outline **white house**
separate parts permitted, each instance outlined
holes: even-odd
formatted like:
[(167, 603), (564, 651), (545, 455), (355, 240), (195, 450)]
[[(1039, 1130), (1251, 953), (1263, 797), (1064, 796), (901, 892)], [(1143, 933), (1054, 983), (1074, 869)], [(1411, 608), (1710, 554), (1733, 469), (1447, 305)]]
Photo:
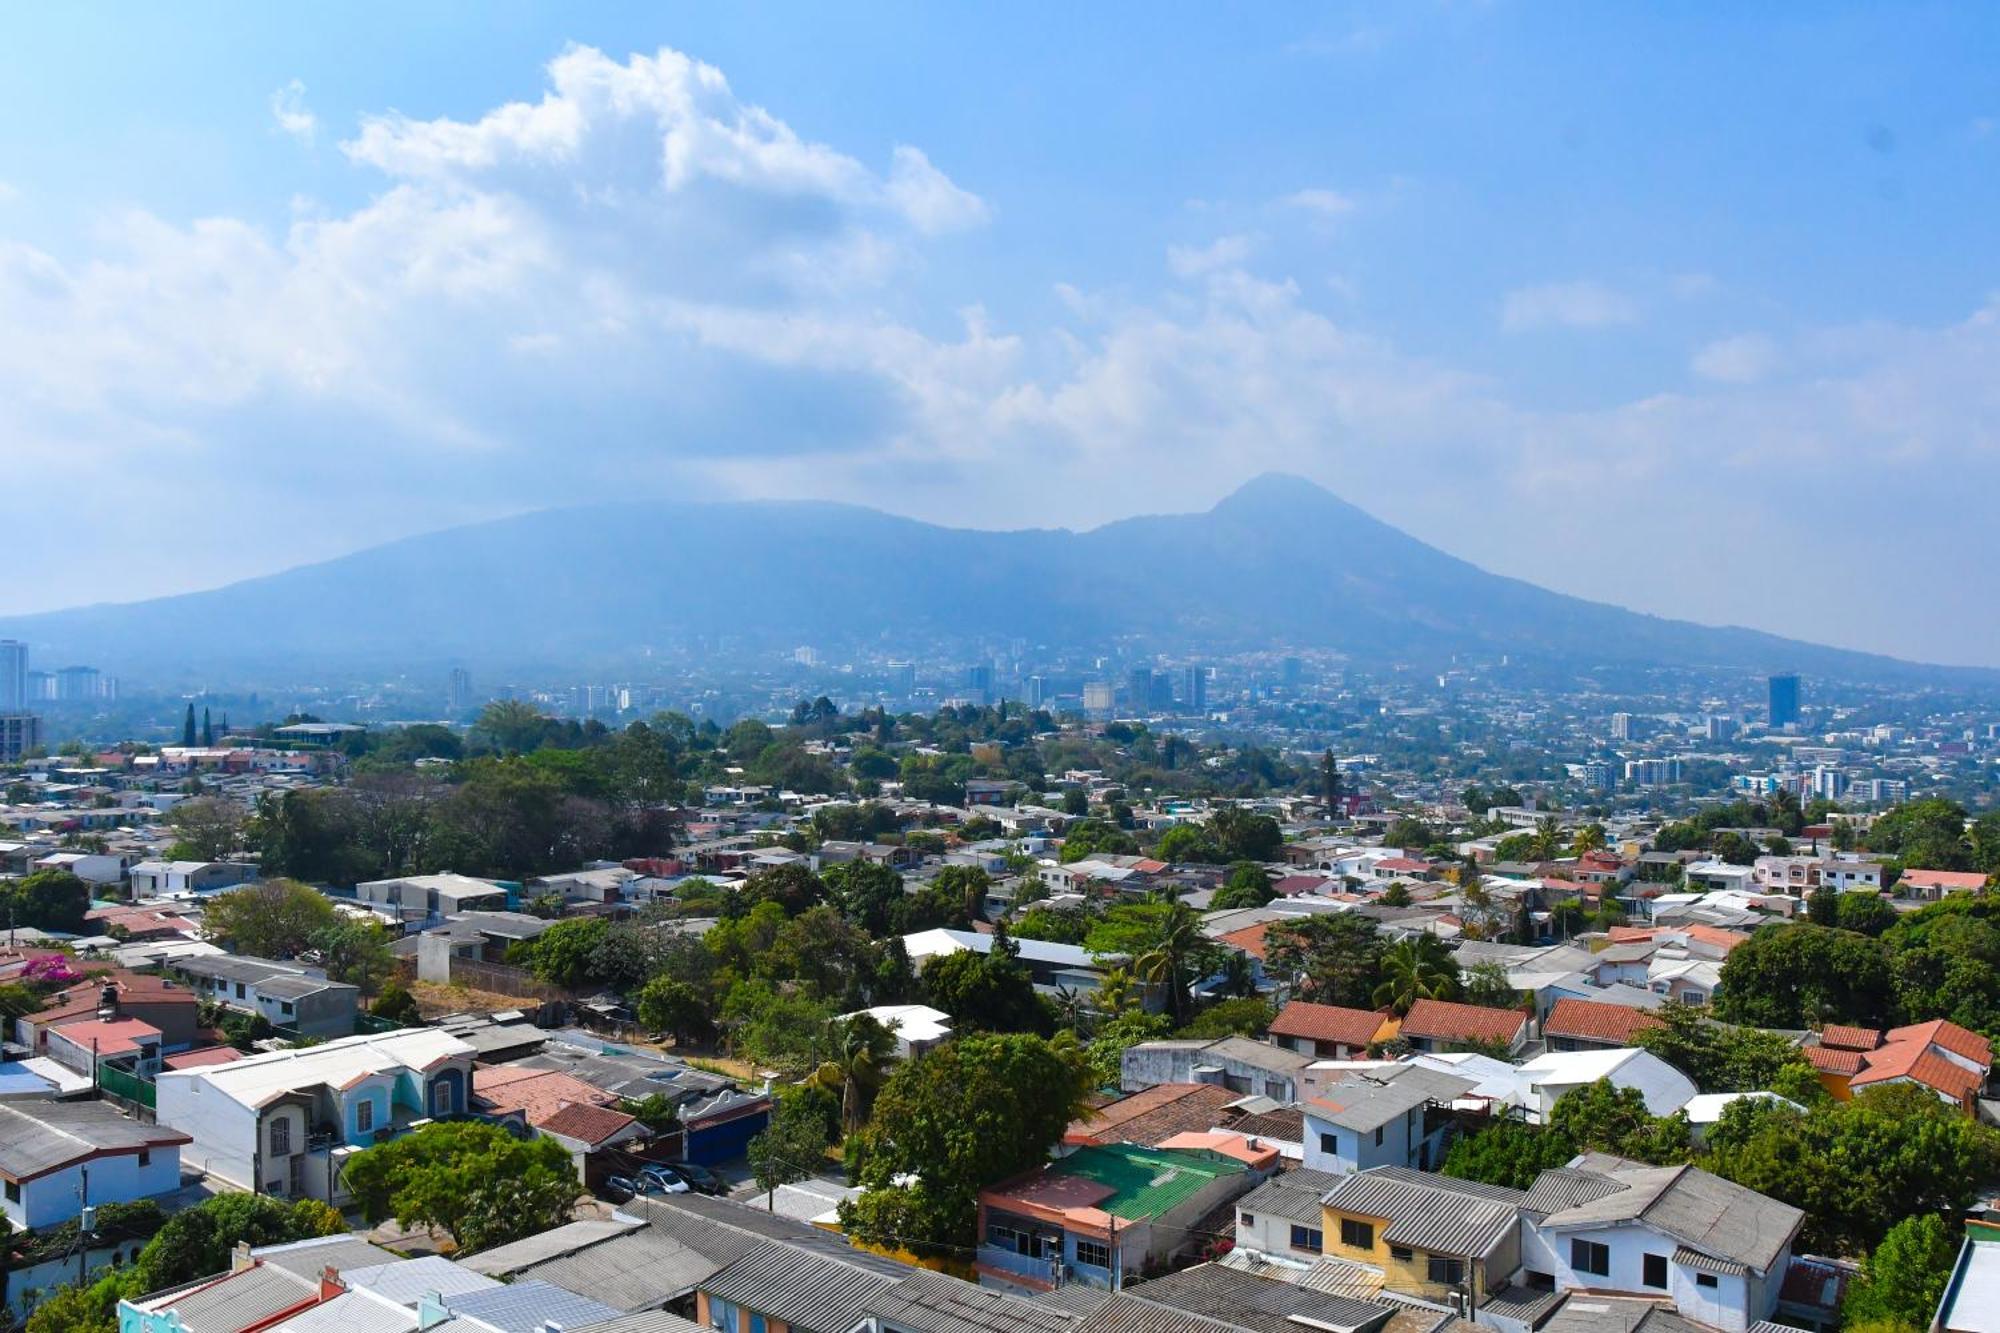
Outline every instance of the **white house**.
[(1431, 1111), (1474, 1089), (1475, 1081), (1410, 1064), (1396, 1064), (1365, 1073), (1353, 1073), (1304, 1101), (1304, 1161), (1307, 1168), (1342, 1175), (1385, 1165), (1431, 1171), (1441, 1164), (1450, 1125), (1448, 1116)]
[(1514, 1069), (1517, 1091), (1513, 1099), (1532, 1123), (1544, 1120), (1562, 1095), (1604, 1079), (1619, 1089), (1635, 1088), (1644, 1096), (1649, 1113), (1659, 1117), (1673, 1114), (1699, 1094), (1699, 1089), (1687, 1076), (1655, 1055), (1637, 1048), (1605, 1049), (1549, 1052)]
[(1692, 1166), (1654, 1167), (1603, 1154), (1585, 1154), (1563, 1168), (1543, 1172), (1522, 1202), (1522, 1263), (1530, 1287), (1552, 1283), (1555, 1289), (1643, 1295), (1670, 1300), (1684, 1318), (1736, 1333), (1773, 1314), (1803, 1212)]
[(338, 1175), (349, 1156), (434, 1117), (466, 1112), (475, 1048), (435, 1028), (350, 1037), (306, 1048), (277, 1051), (227, 1064), (161, 1072), (156, 1082), (159, 1122), (191, 1135), (188, 1155), (194, 1164), (236, 1185), (286, 1197), (309, 1196), (336, 1203), (345, 1199)]
[(1343, 1179), (1341, 1175), (1304, 1167), (1276, 1174), (1236, 1202), (1235, 1249), (1248, 1251), (1282, 1266), (1295, 1267), (1300, 1273), (1320, 1259), (1323, 1247), (1321, 1197)]
[(895, 1035), (898, 1055), (905, 1058), (920, 1054), (949, 1039), (952, 1034), (949, 1014), (921, 1004), (904, 1004), (879, 1006), (842, 1016), (848, 1019), (867, 1015)]
[(120, 1115), (110, 1104), (99, 1101), (12, 1100), (0, 1103), (0, 1183), (6, 1218), (18, 1230), (48, 1227), (77, 1219), (82, 1204), (125, 1203), (180, 1188), (180, 1153), (190, 1136), (165, 1126), (145, 1124)]

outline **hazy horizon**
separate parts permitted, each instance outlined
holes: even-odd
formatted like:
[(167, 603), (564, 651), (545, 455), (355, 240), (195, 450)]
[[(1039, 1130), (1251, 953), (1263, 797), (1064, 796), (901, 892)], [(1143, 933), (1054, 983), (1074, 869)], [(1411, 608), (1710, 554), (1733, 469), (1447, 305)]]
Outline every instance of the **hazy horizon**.
[(1133, 515), (1200, 511), (1261, 472), (1300, 474), (1411, 536), (1496, 573), (1631, 609), (1928, 661), (2000, 664), (2000, 629), (1979, 613), (2000, 591), (2000, 544), (1964, 503), (2000, 472), (2000, 257), (1988, 233), (2000, 192), (2000, 105), (1985, 74), (2000, 51), (2000, 13), (1943, 7), (1727, 13), (1442, 4), (1235, 13), (1146, 9), (826, 12), (799, 5), (672, 13), (619, 7), (129, 11), (87, 6), (17, 14), (0, 60), (19, 110), (0, 130), (0, 394), (0, 454), (74, 502), (22, 506), (15, 539), (47, 557), (0, 597), (5, 615), (203, 589), (506, 513), (633, 498), (828, 498), (963, 528), (1092, 527)]

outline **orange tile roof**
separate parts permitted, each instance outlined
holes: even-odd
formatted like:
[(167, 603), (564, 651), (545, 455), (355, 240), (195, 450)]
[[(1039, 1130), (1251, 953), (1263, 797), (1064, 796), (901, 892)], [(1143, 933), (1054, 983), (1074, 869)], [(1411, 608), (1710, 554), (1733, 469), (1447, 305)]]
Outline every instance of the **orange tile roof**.
[(1372, 1042), (1388, 1020), (1381, 1013), (1344, 1007), (1294, 1000), (1284, 1006), (1269, 1027), (1270, 1034), (1363, 1047)]
[(1983, 1078), (1933, 1051), (1922, 1041), (1891, 1042), (1868, 1057), (1866, 1068), (1850, 1080), (1850, 1086), (1858, 1088), (1905, 1078), (1921, 1083), (1964, 1104), (1975, 1096), (1983, 1083)]
[(1726, 954), (1748, 939), (1747, 934), (1699, 923), (1677, 928), (1693, 939), (1721, 948)]
[(1956, 872), (1941, 870), (1915, 869), (1904, 869), (1902, 876), (1902, 884), (1951, 890), (1977, 890), (1985, 885), (1988, 876), (1979, 872)]
[(1244, 1163), (1255, 1169), (1263, 1169), (1276, 1163), (1280, 1155), (1278, 1148), (1265, 1144), (1252, 1145), (1242, 1135), (1225, 1132), (1198, 1132), (1190, 1131), (1174, 1135), (1156, 1145), (1161, 1148), (1178, 1149), (1207, 1150)]
[(1227, 1108), (1242, 1095), (1217, 1084), (1175, 1083), (1156, 1085), (1098, 1108), (1093, 1114), (1070, 1124), (1063, 1141), (1072, 1144), (1134, 1143), (1154, 1147), (1162, 1140), (1184, 1131), (1207, 1131), (1236, 1118)]
[(1661, 1026), (1661, 1021), (1648, 1011), (1631, 1006), (1577, 998), (1558, 999), (1544, 1023), (1544, 1035), (1555, 1035), (1630, 1045), (1636, 1033)]
[(1871, 1028), (1828, 1024), (1821, 1030), (1820, 1039), (1823, 1046), (1844, 1050), (1861, 1051), (1872, 1051), (1882, 1044), (1882, 1035)]
[(1261, 923), (1222, 934), (1217, 938), (1217, 942), (1263, 961), (1267, 960), (1268, 944), (1266, 934), (1269, 923)]
[(521, 1111), (530, 1124), (540, 1126), (545, 1119), (571, 1103), (607, 1107), (618, 1099), (612, 1094), (564, 1072), (502, 1067), (474, 1069), (474, 1094), (497, 1112)]
[(535, 1122), (537, 1128), (594, 1145), (603, 1143), (637, 1122), (634, 1117), (608, 1108), (582, 1103), (570, 1103)]
[(1802, 1054), (1814, 1067), (1822, 1072), (1840, 1075), (1852, 1076), (1861, 1070), (1866, 1060), (1862, 1052), (1838, 1049), (1824, 1046), (1807, 1046), (1802, 1049)]
[(1993, 1059), (1991, 1045), (1985, 1038), (1947, 1020), (1938, 1019), (1890, 1030), (1885, 1039), (1890, 1042), (1921, 1040), (1972, 1061), (1990, 1066)]
[(1419, 999), (1403, 1020), (1401, 1031), (1404, 1036), (1457, 1041), (1513, 1043), (1526, 1021), (1526, 1015), (1518, 1010), (1493, 1008), (1429, 999)]

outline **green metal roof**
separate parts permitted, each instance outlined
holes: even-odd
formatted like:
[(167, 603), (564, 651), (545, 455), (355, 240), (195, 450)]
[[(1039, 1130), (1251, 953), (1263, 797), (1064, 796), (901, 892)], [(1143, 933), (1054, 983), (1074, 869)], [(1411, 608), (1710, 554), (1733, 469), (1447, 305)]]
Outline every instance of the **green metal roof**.
[(1133, 1145), (1094, 1145), (1085, 1147), (1051, 1165), (1050, 1173), (1088, 1179), (1115, 1190), (1096, 1206), (1120, 1219), (1148, 1219), (1167, 1213), (1220, 1177), (1246, 1172), (1247, 1166), (1212, 1153), (1185, 1149), (1146, 1148)]

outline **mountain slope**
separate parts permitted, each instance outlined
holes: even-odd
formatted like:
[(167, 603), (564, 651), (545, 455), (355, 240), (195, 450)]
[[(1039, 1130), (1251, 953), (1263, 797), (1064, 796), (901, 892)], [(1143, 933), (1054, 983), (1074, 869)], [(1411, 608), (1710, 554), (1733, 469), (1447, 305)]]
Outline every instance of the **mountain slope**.
[(744, 648), (873, 644), (889, 651), (1008, 638), (1087, 648), (1130, 638), (1165, 652), (1333, 648), (1365, 661), (1434, 661), (1456, 652), (1509, 653), (1533, 660), (1793, 668), (1859, 677), (1903, 676), (1919, 669), (1885, 658), (1631, 613), (1487, 573), (1418, 541), (1299, 478), (1263, 476), (1204, 513), (1134, 518), (1089, 531), (985, 532), (944, 528), (856, 507), (817, 503), (617, 504), (543, 512), (410, 538), (334, 560), (199, 593), (0, 620), (0, 636), (27, 638), (40, 661), (92, 661), (112, 670), (156, 676), (182, 670), (416, 666), (463, 658), (496, 665), (570, 667), (627, 658), (650, 645), (697, 642)]

